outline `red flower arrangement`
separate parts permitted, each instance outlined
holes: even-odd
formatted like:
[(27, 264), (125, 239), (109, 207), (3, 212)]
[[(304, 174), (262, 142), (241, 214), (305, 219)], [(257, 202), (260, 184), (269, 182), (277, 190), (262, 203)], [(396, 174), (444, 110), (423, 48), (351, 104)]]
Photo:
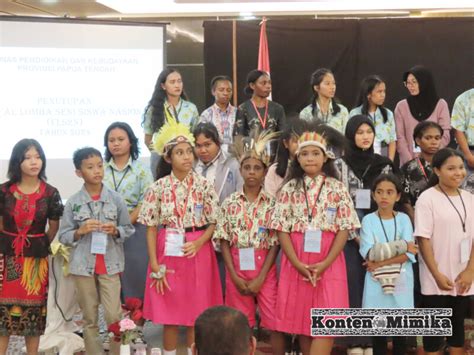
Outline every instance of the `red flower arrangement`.
[(141, 300), (138, 298), (125, 298), (125, 304), (121, 306), (126, 312), (125, 316), (127, 316), (135, 322), (137, 322), (141, 321), (143, 317), (142, 308), (143, 304)]
[(126, 298), (122, 308), (125, 312), (124, 316), (125, 318), (120, 321), (113, 323), (108, 326), (108, 331), (115, 342), (120, 342), (123, 344), (128, 344), (139, 336), (136, 329), (136, 323), (143, 319), (142, 306), (143, 304), (141, 300), (137, 298)]

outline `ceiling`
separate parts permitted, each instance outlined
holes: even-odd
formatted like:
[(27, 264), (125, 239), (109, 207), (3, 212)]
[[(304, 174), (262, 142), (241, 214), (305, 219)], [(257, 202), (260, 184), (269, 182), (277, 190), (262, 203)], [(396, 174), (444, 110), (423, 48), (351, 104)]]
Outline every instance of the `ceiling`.
[(183, 17), (206, 18), (238, 18), (252, 16), (306, 16), (317, 17), (336, 16), (340, 17), (395, 16), (472, 16), (474, 7), (471, 0), (431, 0), (427, 1), (417, 0), (409, 0), (387, 1), (383, 0), (371, 1), (327, 0), (326, 1), (292, 0), (277, 1), (269, 0), (142, 0), (0, 0), (0, 15), (11, 16), (43, 16), (85, 18), (125, 18), (155, 19), (159, 20)]

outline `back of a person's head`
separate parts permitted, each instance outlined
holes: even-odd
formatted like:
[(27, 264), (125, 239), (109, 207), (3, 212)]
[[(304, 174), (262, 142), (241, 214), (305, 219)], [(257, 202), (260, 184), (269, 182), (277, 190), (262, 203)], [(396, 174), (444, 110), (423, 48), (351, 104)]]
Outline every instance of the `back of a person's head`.
[(195, 347), (199, 355), (247, 355), (251, 353), (252, 333), (247, 319), (245, 315), (239, 311), (225, 306), (218, 306), (210, 308), (205, 311), (196, 319), (195, 326)]

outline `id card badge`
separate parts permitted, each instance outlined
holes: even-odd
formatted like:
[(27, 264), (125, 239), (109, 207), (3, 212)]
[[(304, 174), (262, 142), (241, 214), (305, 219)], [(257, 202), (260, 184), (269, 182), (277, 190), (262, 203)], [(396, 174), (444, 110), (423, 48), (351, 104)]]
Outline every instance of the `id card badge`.
[(200, 220), (202, 216), (203, 209), (203, 205), (201, 204), (196, 204), (194, 208), (195, 219), (198, 220)]
[(91, 247), (91, 254), (99, 254), (103, 255), (106, 253), (107, 243), (107, 234), (102, 232), (92, 232)]
[(185, 254), (182, 250), (185, 240), (185, 236), (183, 230), (171, 228), (167, 228), (165, 234), (166, 238), (165, 243), (165, 256), (170, 256), (181, 257)]
[(469, 260), (471, 252), (471, 242), (469, 238), (466, 237), (462, 239), (460, 246), (460, 255), (461, 263), (467, 263)]
[(374, 153), (379, 154), (381, 154), (382, 150), (382, 142), (376, 139), (375, 138), (373, 145)]
[(333, 224), (335, 221), (337, 209), (332, 207), (328, 207), (326, 211), (327, 223), (329, 224)]
[(368, 189), (357, 189), (356, 191), (356, 195), (355, 208), (358, 209), (369, 209), (371, 204), (370, 190)]
[(320, 253), (321, 247), (321, 243), (322, 233), (320, 229), (317, 229), (309, 228), (305, 231), (304, 238), (304, 252), (311, 253)]
[(405, 293), (408, 291), (407, 274), (406, 270), (403, 266), (402, 268), (399, 275), (399, 276), (395, 282), (395, 285), (394, 294), (397, 295)]
[(255, 249), (253, 248), (242, 248), (237, 250), (239, 250), (239, 267), (241, 271), (252, 271), (256, 270), (255, 261)]

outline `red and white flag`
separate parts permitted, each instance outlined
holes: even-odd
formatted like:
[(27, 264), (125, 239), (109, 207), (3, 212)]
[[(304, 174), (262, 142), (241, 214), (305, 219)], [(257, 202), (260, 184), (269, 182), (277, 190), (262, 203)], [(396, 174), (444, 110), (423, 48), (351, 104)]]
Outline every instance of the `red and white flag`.
[[(270, 76), (270, 65), (269, 52), (267, 36), (266, 31), (266, 22), (267, 20), (264, 16), (260, 24), (260, 39), (259, 44), (258, 61), (258, 65), (256, 69), (267, 72)], [(268, 99), (271, 100), (271, 93)]]

